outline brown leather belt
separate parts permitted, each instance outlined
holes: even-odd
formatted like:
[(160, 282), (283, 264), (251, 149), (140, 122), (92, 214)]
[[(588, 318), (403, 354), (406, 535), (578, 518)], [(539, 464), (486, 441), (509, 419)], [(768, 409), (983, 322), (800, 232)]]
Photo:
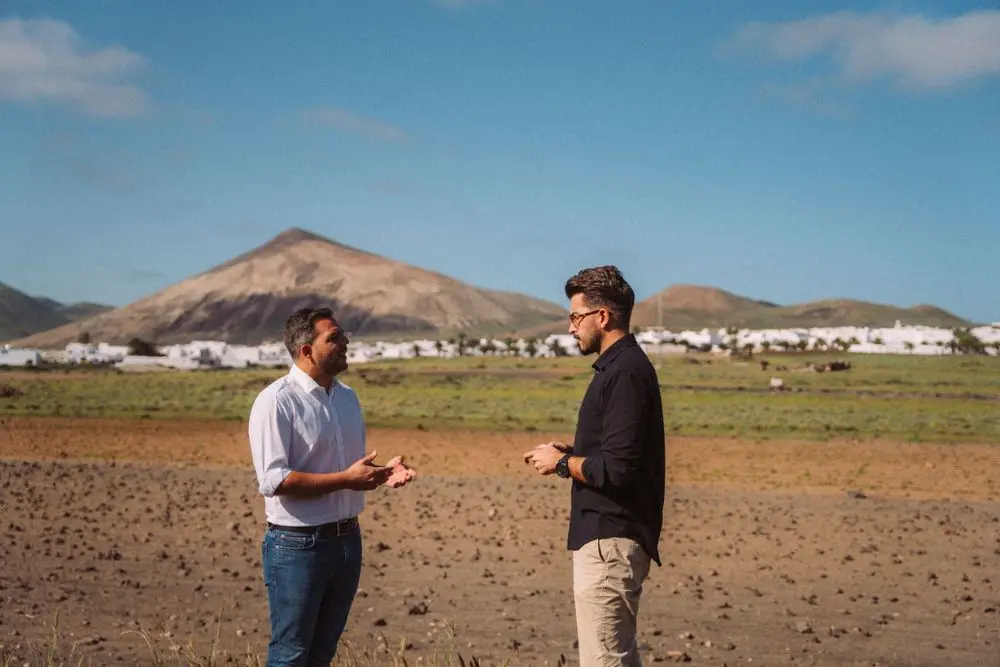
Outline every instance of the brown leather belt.
[(333, 536), (340, 537), (348, 535), (358, 524), (357, 516), (337, 522), (333, 522), (315, 526), (284, 526), (273, 524), (268, 522), (267, 527), (272, 530), (284, 531), (309, 534), (313, 534), (319, 537), (328, 537)]

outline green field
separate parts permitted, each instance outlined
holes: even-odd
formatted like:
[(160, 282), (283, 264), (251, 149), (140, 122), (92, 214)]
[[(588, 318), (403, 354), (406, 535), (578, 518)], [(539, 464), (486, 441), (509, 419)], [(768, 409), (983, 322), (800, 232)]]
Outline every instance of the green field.
[[(670, 434), (730, 436), (744, 438), (876, 438), (936, 442), (1000, 442), (1000, 359), (993, 357), (929, 357), (854, 355), (772, 355), (766, 356), (772, 367), (762, 371), (757, 360), (742, 362), (704, 356), (654, 357), (661, 383), (667, 429)], [(342, 378), (359, 392), (369, 425), (377, 427), (573, 431), (578, 405), (591, 375), (591, 358), (532, 359), (485, 357), (447, 360), (423, 359), (357, 365)], [(9, 388), (0, 399), (0, 416), (122, 417), (127, 418), (245, 420), (255, 394), (283, 371), (122, 372), (84, 369), (71, 371), (0, 372), (0, 388)], [(793, 370), (809, 361), (822, 362), (836, 358), (851, 361), (853, 368), (842, 372), (812, 373)], [(768, 391), (770, 377), (781, 377), (788, 391)]]

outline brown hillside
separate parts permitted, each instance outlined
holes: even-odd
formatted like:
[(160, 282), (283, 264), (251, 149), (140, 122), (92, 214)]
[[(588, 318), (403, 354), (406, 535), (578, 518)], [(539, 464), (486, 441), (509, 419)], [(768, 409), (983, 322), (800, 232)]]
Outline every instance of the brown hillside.
[(260, 247), (122, 308), (23, 339), (17, 344), (46, 348), (61, 346), (86, 330), (94, 340), (125, 342), (135, 336), (161, 344), (204, 338), (250, 344), (280, 339), (286, 315), (297, 307), (325, 304), (334, 307), (344, 328), (356, 335), (401, 332), (431, 332), (490, 328), (507, 331), (550, 321), (564, 312), (556, 304), (522, 295), (473, 287), (449, 277), (334, 242), (305, 230), (289, 229)]
[(769, 304), (733, 294), (724, 290), (712, 287), (682, 284), (672, 286), (636, 304), (633, 313), (633, 323), (642, 326), (656, 326), (662, 320), (664, 327), (679, 327), (702, 326), (701, 321), (723, 321), (730, 315), (741, 312), (773, 307)]
[(938, 307), (924, 305), (908, 308), (848, 299), (832, 299), (780, 307), (770, 302), (750, 299), (714, 288), (682, 285), (672, 287), (637, 304), (633, 314), (633, 325), (642, 327), (662, 325), (673, 330), (736, 326), (747, 328), (799, 328), (853, 326), (892, 326), (898, 320), (905, 324), (949, 327), (966, 326), (968, 322)]
[(0, 283), (0, 341), (15, 339), (64, 324), (70, 319), (57, 312), (52, 304), (60, 305), (45, 299), (32, 297), (10, 286)]

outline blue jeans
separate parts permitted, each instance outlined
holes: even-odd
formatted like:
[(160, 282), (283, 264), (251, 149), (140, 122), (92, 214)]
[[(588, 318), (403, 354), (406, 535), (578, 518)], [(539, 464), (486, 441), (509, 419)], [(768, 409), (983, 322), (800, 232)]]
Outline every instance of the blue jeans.
[(267, 528), (262, 545), (262, 567), (268, 599), (271, 636), (268, 648), (267, 667), (328, 667), (335, 656), (340, 637), (345, 627), (359, 582), (362, 558), (362, 539), (357, 523), (345, 536), (322, 536)]

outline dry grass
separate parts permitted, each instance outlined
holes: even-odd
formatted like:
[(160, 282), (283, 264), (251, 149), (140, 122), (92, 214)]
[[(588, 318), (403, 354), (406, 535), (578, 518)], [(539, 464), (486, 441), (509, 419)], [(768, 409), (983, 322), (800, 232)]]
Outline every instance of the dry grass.
[[(770, 366), (765, 372), (758, 364), (699, 356), (657, 358), (668, 435), (717, 436), (757, 439), (791, 438), (823, 441), (839, 438), (880, 438), (917, 442), (1000, 442), (1000, 358), (848, 355), (854, 366), (849, 372), (827, 373), (799, 372), (798, 368), (809, 362), (831, 361), (834, 355), (769, 355)], [(359, 391), (370, 427), (414, 429), (470, 429), (513, 432), (572, 431), (581, 398), (592, 375), (591, 358), (531, 359), (485, 357), (381, 362), (352, 368), (344, 380)], [(9, 396), (0, 398), (0, 416), (230, 421), (244, 422), (256, 393), (284, 371), (163, 372), (143, 375), (79, 369), (47, 372), (0, 372), (0, 383), (9, 385)], [(770, 377), (781, 377), (788, 391), (769, 392)]]
[[(168, 633), (158, 633), (142, 628), (122, 631), (124, 635), (134, 635), (148, 647), (148, 664), (154, 667), (264, 667), (267, 657), (249, 645), (241, 653), (219, 649), (222, 620), (220, 615), (217, 622), (215, 634), (206, 647), (200, 647), (191, 639), (184, 643), (176, 643)], [(449, 624), (447, 628), (450, 646), (426, 656), (413, 657), (407, 654), (409, 644), (404, 638), (394, 645), (382, 634), (378, 635), (373, 646), (363, 647), (343, 639), (331, 667), (489, 667), (490, 664), (473, 655), (466, 658), (458, 649), (454, 626)], [(0, 641), (0, 667), (95, 667), (101, 663), (96, 657), (84, 654), (80, 647), (89, 643), (89, 638), (73, 640), (64, 636), (59, 627), (58, 611), (51, 621), (44, 621), (47, 628), (47, 638), (43, 643), (32, 642), (10, 646)], [(521, 664), (516, 653), (496, 663), (497, 667), (513, 667)], [(567, 663), (565, 656), (561, 655), (553, 664), (561, 667)]]

